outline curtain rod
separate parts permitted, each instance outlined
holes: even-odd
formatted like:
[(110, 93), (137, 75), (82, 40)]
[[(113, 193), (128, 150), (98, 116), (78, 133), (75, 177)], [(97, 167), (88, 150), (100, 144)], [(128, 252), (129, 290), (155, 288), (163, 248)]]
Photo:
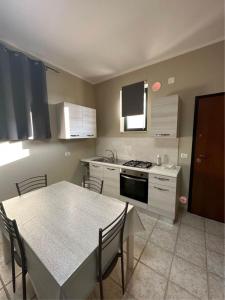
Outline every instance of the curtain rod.
[(52, 67), (48, 66), (45, 62), (38, 58), (28, 53), (24, 53), (24, 52), (11, 45), (9, 45), (6, 43), (0, 40), (0, 45), (1, 45), (7, 49), (7, 50), (15, 52), (21, 53), (27, 56), (28, 57), (33, 60), (37, 60), (42, 61), (42, 62), (45, 66), (47, 70), (48, 69), (56, 73), (60, 73), (61, 72)]
[(46, 69), (48, 69), (56, 73), (61, 73), (59, 71), (45, 64)]

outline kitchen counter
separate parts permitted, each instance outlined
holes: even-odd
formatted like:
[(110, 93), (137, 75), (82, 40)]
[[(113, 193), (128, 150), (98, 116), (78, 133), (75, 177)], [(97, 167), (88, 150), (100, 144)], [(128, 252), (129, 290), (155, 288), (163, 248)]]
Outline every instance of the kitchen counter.
[(104, 162), (95, 161), (95, 159), (97, 159), (100, 157), (92, 157), (90, 158), (82, 159), (79, 161), (87, 163), (91, 163), (108, 166), (114, 167), (118, 167), (120, 168), (134, 170), (151, 174), (155, 174), (160, 175), (172, 177), (177, 177), (179, 173), (181, 168), (180, 166), (176, 166), (175, 168), (171, 169), (169, 169), (162, 165), (163, 166), (153, 166), (147, 169), (140, 168), (134, 167), (124, 166), (123, 163), (124, 163), (128, 160), (117, 160), (116, 163)]

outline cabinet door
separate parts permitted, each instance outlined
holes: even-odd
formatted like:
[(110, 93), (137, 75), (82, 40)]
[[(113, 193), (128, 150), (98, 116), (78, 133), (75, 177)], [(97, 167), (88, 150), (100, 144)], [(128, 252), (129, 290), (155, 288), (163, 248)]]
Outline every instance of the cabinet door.
[(109, 196), (117, 198), (119, 198), (120, 192), (120, 170), (119, 168), (109, 167), (104, 166), (104, 177), (103, 190), (103, 194)]
[(103, 179), (103, 166), (98, 164), (90, 163), (89, 166), (89, 170), (90, 176), (98, 178)]
[(87, 138), (95, 138), (96, 136), (96, 109), (89, 108), (87, 107), (83, 107), (83, 136)]
[[(83, 122), (82, 124), (83, 119), (82, 112), (82, 106), (71, 104), (67, 105), (64, 106), (69, 108), (68, 115), (69, 116), (65, 116), (65, 121), (66, 129), (68, 126), (69, 130), (69, 134), (70, 138), (78, 138), (82, 137), (82, 130)], [(68, 119), (68, 123), (67, 125), (67, 121)]]
[(171, 96), (157, 98), (152, 100), (151, 113), (151, 135), (155, 137), (177, 137), (178, 117), (178, 107), (179, 99), (178, 95), (175, 95)]
[(150, 183), (149, 184), (149, 203), (150, 208), (151, 206), (161, 210), (166, 211), (171, 214), (175, 215), (176, 194), (177, 193), (175, 189), (168, 186)]

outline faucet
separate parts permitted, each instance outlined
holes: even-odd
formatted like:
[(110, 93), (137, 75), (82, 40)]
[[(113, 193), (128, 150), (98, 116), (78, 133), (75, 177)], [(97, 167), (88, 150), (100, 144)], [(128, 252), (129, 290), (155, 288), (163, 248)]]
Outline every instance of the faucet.
[(113, 151), (109, 149), (106, 149), (105, 152), (110, 152), (111, 154), (111, 158), (110, 158), (112, 161), (113, 163), (115, 160), (115, 156)]

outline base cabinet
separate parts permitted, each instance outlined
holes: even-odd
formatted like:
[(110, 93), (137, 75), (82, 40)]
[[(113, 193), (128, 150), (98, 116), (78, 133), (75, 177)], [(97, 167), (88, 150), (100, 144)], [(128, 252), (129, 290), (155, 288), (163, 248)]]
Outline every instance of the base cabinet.
[(120, 169), (118, 168), (108, 167), (104, 167), (103, 173), (104, 173), (103, 193), (105, 195), (117, 198), (119, 198), (120, 192)]
[(174, 221), (176, 218), (177, 202), (178, 198), (177, 185), (177, 178), (173, 178), (168, 176), (163, 176), (155, 174), (150, 174), (149, 179), (148, 202), (148, 206), (149, 210), (151, 210), (171, 219)]
[(89, 166), (89, 170), (90, 176), (96, 177), (102, 179), (103, 181), (103, 194), (112, 197), (119, 198), (120, 192), (120, 168), (113, 167), (100, 165), (98, 164), (90, 163)]

